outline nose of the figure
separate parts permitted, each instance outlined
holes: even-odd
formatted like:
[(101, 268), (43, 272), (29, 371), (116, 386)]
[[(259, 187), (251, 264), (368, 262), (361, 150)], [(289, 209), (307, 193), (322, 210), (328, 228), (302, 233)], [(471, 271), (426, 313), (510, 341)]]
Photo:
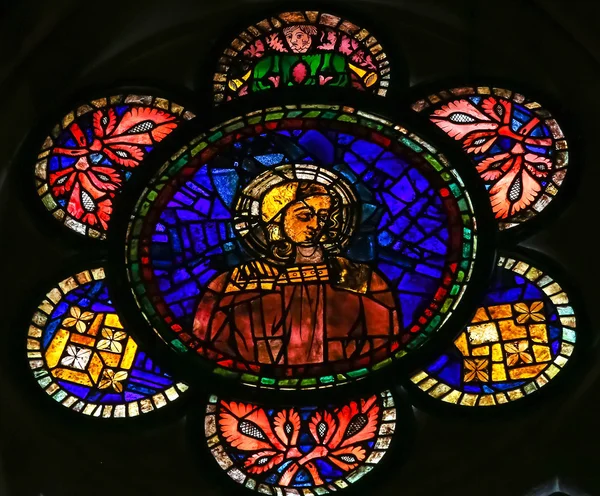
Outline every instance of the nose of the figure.
[(319, 220), (317, 216), (313, 216), (308, 223), (308, 227), (311, 232), (314, 232), (318, 230), (320, 226), (320, 224)]

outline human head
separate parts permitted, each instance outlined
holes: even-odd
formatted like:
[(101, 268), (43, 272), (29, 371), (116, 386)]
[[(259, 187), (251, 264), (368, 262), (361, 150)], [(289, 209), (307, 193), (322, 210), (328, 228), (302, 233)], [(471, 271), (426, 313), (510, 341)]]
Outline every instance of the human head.
[(328, 236), (328, 228), (331, 217), (337, 207), (337, 198), (321, 184), (308, 181), (292, 181), (274, 187), (264, 196), (261, 207), (263, 220), (266, 224), (270, 244), (273, 248), (274, 254), (280, 258), (286, 258), (293, 254), (295, 246), (313, 246), (320, 245)]
[(296, 53), (304, 53), (308, 51), (312, 43), (312, 36), (317, 35), (317, 30), (315, 26), (309, 25), (297, 25), (284, 28), (283, 32), (292, 51)]

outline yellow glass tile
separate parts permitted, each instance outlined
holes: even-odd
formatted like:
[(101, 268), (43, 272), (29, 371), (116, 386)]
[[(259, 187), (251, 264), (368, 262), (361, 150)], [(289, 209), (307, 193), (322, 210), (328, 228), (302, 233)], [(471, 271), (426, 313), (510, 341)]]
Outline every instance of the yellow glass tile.
[(64, 116), (62, 122), (62, 124), (63, 128), (67, 128), (74, 120), (75, 117), (74, 112), (70, 112), (70, 113)]
[(70, 341), (79, 344), (92, 347), (94, 346), (96, 342), (95, 338), (89, 336), (83, 335), (76, 333), (72, 333)]
[(474, 348), (473, 347), (472, 354), (474, 356), (488, 356), (490, 353), (490, 347), (488, 346), (482, 346)]
[(134, 340), (130, 337), (128, 337), (124, 352), (123, 353), (122, 359), (120, 367), (123, 369), (130, 369), (132, 365), (137, 349), (137, 345)]
[(484, 307), (479, 307), (481, 308), (478, 308), (471, 322), (474, 323), (485, 321), (489, 321), (490, 319)]
[(534, 342), (541, 343), (548, 343), (548, 339), (547, 330), (546, 324), (530, 324), (529, 327), (529, 333), (531, 338)]
[(525, 276), (528, 280), (532, 281), (536, 281), (542, 275), (541, 271), (534, 267), (530, 267), (529, 271), (525, 274)]
[(113, 405), (104, 405), (104, 407), (102, 411), (102, 417), (105, 418), (110, 418), (112, 415)]
[(169, 110), (169, 101), (165, 99), (156, 97), (154, 104), (155, 106), (164, 110)]
[(98, 108), (103, 107), (107, 105), (107, 100), (106, 98), (102, 98), (100, 99), (94, 100), (90, 102), (93, 105)]
[(140, 402), (141, 409), (142, 413), (146, 413), (151, 411), (155, 409), (154, 408), (150, 399), (142, 399)]
[(90, 380), (89, 376), (84, 372), (78, 371), (62, 368), (56, 368), (51, 371), (53, 376), (59, 379), (87, 386), (93, 386), (93, 384)]
[(573, 345), (565, 342), (563, 342), (561, 346), (561, 354), (565, 355), (566, 356), (570, 356), (572, 353), (574, 349)]
[(167, 397), (170, 401), (172, 401), (176, 400), (179, 396), (179, 395), (174, 387), (171, 387), (164, 391)]
[(510, 340), (527, 338), (527, 327), (516, 324), (513, 320), (503, 320), (498, 322), (503, 341)]
[(87, 334), (91, 336), (95, 336), (98, 335), (98, 331), (103, 322), (104, 318), (104, 314), (97, 314), (91, 324), (87, 332)]
[(495, 343), (497, 344), (492, 345), (492, 360), (495, 362), (501, 362), (505, 359), (504, 358), (501, 345), (499, 343)]
[(44, 326), (46, 324), (48, 317), (44, 314), (40, 312), (36, 312), (32, 317), (32, 321), (36, 324), (40, 326)]
[(37, 307), (45, 313), (49, 315), (51, 314), (54, 308), (54, 304), (53, 306), (49, 301), (45, 300)]
[(563, 356), (558, 356), (554, 361), (554, 363), (562, 368), (567, 363), (568, 359)]
[(563, 292), (560, 293), (555, 295), (550, 298), (553, 303), (557, 305), (566, 304), (570, 303), (569, 302), (568, 296)]
[(516, 265), (512, 270), (517, 273), (521, 275), (522, 275), (526, 272), (529, 267), (529, 265), (524, 262), (521, 261), (516, 264)]
[(498, 404), (503, 404), (508, 403), (508, 399), (505, 393), (497, 393), (495, 397)]
[(308, 17), (309, 22), (314, 23), (316, 23), (319, 11), (307, 11), (306, 13), (307, 19)]
[(73, 404), (77, 402), (77, 398), (72, 396), (68, 396), (62, 403), (63, 405), (67, 407), (71, 407)]
[(460, 351), (463, 356), (469, 356), (469, 349), (468, 347), (466, 333), (462, 332), (454, 342), (456, 348)]
[(79, 284), (85, 284), (93, 280), (89, 271), (83, 271), (75, 276)]
[(452, 392), (448, 394), (441, 400), (445, 402), (456, 404), (458, 401), (461, 395), (461, 391), (455, 390), (452, 391)]
[(295, 11), (297, 12), (286, 12), (279, 15), (279, 16), (284, 22), (289, 23), (299, 23), (306, 22), (306, 20), (302, 12)]
[(121, 357), (121, 355), (120, 354), (104, 351), (98, 351), (99, 355), (101, 356), (104, 361), (105, 364), (109, 367), (114, 367), (118, 366), (119, 361)]
[(85, 104), (86, 105), (81, 105), (77, 110), (77, 115), (78, 117), (93, 110), (89, 105)]
[(465, 393), (460, 403), (461, 405), (470, 406), (474, 406), (477, 400), (478, 396), (479, 395), (473, 394), (469, 394)]
[(424, 379), (428, 376), (426, 372), (425, 371), (421, 371), (411, 377), (411, 381), (416, 384), (417, 383)]
[(474, 345), (487, 343), (491, 343), (499, 341), (498, 330), (494, 322), (486, 322), (488, 323), (479, 324), (467, 327), (467, 331), (469, 338), (469, 342)]
[(561, 316), (560, 319), (562, 325), (572, 328), (576, 328), (576, 321), (575, 317), (571, 316)]
[(492, 381), (505, 381), (506, 379), (506, 372), (505, 367), (503, 363), (492, 363)]
[(419, 384), (418, 385), (418, 386), (421, 390), (426, 391), (435, 386), (438, 382), (437, 380), (431, 377), (428, 378), (428, 379)]
[(491, 306), (487, 308), (492, 319), (497, 319), (508, 318), (512, 317), (512, 308), (510, 304), (505, 304), (503, 305)]
[(517, 399), (523, 398), (523, 393), (520, 389), (516, 389), (514, 390), (508, 391), (508, 395), (511, 401), (513, 401)]
[(105, 278), (105, 273), (103, 268), (99, 268), (97, 269), (92, 269), (91, 272), (94, 279), (95, 280), (101, 280)]
[(139, 414), (139, 409), (138, 404), (137, 402), (133, 402), (128, 404), (128, 415), (131, 417), (138, 416)]
[(550, 348), (548, 346), (538, 345), (532, 345), (533, 353), (535, 357), (535, 361), (539, 363), (542, 362), (547, 362), (551, 360)]
[(554, 378), (557, 373), (561, 370), (553, 364), (551, 365), (550, 365), (546, 371), (546, 375), (550, 377), (550, 378)]
[(55, 367), (58, 363), (70, 336), (70, 333), (64, 329), (60, 329), (52, 340), (46, 351), (45, 356), (48, 366), (51, 368)]
[(184, 107), (175, 103), (171, 103), (171, 112), (177, 115), (180, 115), (184, 108)]
[(91, 415), (96, 407), (96, 405), (94, 404), (88, 404), (85, 408), (82, 413), (86, 415)]
[(431, 391), (429, 393), (432, 397), (437, 398), (444, 395), (446, 393), (451, 389), (448, 385), (440, 383)]
[(59, 302), (62, 298), (62, 295), (59, 289), (55, 288), (48, 292), (46, 296), (50, 299), (48, 300), (52, 301), (55, 304)]
[(493, 395), (482, 395), (479, 400), (478, 406), (493, 406), (497, 404)]
[(110, 313), (106, 315), (105, 320), (105, 325), (109, 326), (110, 327), (122, 329), (123, 327), (117, 314), (111, 313)]
[(59, 285), (60, 288), (65, 294), (78, 287), (78, 284), (73, 277), (70, 277), (60, 282)]
[(96, 352), (94, 352), (90, 361), (87, 369), (94, 383), (98, 383), (98, 379), (104, 367), (102, 360), (100, 358)]
[(30, 350), (39, 350), (40, 348), (40, 344), (38, 340), (34, 339), (27, 339), (27, 349)]
[(548, 380), (544, 375), (540, 375), (536, 380), (535, 382), (536, 382), (538, 386), (542, 387), (548, 383), (549, 382)]
[(562, 289), (557, 283), (553, 283), (548, 286), (544, 287), (543, 290), (548, 296), (551, 296), (562, 291)]
[(535, 365), (516, 368), (509, 371), (509, 375), (511, 379), (515, 380), (532, 378), (536, 376), (549, 366), (546, 364), (538, 364), (540, 365)]
[(158, 393), (152, 397), (152, 399), (156, 407), (157, 408), (161, 408), (167, 405), (167, 401), (165, 397), (162, 393)]

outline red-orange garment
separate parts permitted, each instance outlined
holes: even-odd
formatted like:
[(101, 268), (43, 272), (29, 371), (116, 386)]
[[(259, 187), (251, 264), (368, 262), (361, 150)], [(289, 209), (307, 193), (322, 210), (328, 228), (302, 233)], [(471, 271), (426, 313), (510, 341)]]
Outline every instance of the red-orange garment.
[(283, 365), (316, 365), (334, 361), (359, 359), (365, 357), (367, 361), (378, 361), (388, 356), (393, 344), (398, 341), (400, 332), (397, 307), (392, 294), (384, 280), (367, 266), (339, 258), (325, 266), (304, 265), (296, 268), (278, 270), (260, 263), (242, 267), (220, 275), (209, 284), (197, 309), (194, 325), (194, 334), (223, 355), (253, 363)]

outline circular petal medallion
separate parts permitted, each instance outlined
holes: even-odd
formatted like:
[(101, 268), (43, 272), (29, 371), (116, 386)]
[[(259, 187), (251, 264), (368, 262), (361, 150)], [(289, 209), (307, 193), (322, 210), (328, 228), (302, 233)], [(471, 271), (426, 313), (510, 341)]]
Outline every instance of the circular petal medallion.
[(35, 168), (35, 180), (38, 193), (45, 207), (54, 217), (68, 228), (81, 235), (97, 239), (105, 239), (113, 208), (113, 200), (134, 171), (154, 147), (178, 127), (182, 121), (191, 119), (195, 116), (180, 105), (165, 99), (147, 95), (122, 94), (100, 98), (84, 103), (65, 115), (50, 132), (42, 145)]
[(107, 418), (135, 417), (163, 407), (179, 398), (188, 388), (186, 384), (176, 381), (159, 367), (152, 360), (137, 344), (122, 325), (111, 300), (105, 281), (104, 269), (98, 268), (81, 272), (62, 281), (48, 292), (33, 316), (28, 332), (27, 354), (30, 367), (39, 386), (58, 403), (76, 412), (89, 416)]
[(395, 443), (397, 413), (394, 399), (389, 391), (339, 404), (324, 406), (299, 406), (276, 408), (259, 404), (225, 400), (212, 395), (207, 406), (204, 426), (207, 446), (219, 466), (237, 483), (263, 494), (292, 496), (302, 494), (308, 496), (330, 494), (350, 487), (377, 466)]
[(284, 12), (262, 20), (255, 25), (250, 26), (235, 38), (219, 58), (219, 70), (213, 77), (213, 96), (215, 105), (253, 93), (293, 86), (348, 87), (385, 97), (390, 83), (390, 63), (380, 43), (366, 30), (349, 21), (328, 13), (315, 11)]
[(229, 121), (194, 140), (162, 168), (142, 194), (133, 213), (127, 236), (127, 270), (138, 305), (160, 336), (178, 352), (196, 355), (197, 362), (217, 373), (259, 387), (289, 389), (325, 387), (358, 379), (420, 348), (438, 330), (461, 301), (472, 274), (478, 239), (472, 201), (455, 169), (431, 145), (405, 129), (369, 114), (344, 107), (308, 105), (262, 110)]
[(461, 144), (464, 150), (475, 163), (477, 171), (487, 188), (491, 204), (500, 229), (504, 230), (518, 226), (535, 217), (548, 206), (560, 189), (568, 169), (568, 145), (562, 130), (550, 113), (538, 103), (516, 92), (500, 88), (480, 87), (459, 87), (437, 93), (415, 103), (413, 109), (424, 114), (443, 131)]
[(574, 352), (577, 341), (577, 318), (569, 296), (551, 276), (527, 262), (506, 256), (499, 259), (492, 283), (469, 325), (455, 340), (451, 347), (426, 367), (411, 377), (411, 381), (430, 396), (449, 404), (472, 407), (501, 405), (518, 400), (534, 393), (554, 379), (569, 361)]

